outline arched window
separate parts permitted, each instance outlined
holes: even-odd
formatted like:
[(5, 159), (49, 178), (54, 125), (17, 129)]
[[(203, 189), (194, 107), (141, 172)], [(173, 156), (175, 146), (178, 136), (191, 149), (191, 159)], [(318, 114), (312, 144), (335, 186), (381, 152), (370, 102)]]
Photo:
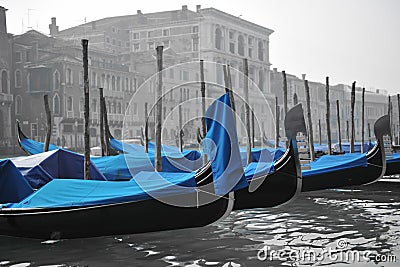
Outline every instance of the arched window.
[(73, 107), (73, 100), (72, 96), (69, 96), (67, 99), (67, 111), (72, 111)]
[(215, 31), (215, 48), (219, 50), (222, 50), (222, 32), (220, 28), (217, 28)]
[(70, 85), (73, 84), (73, 79), (72, 70), (69, 68), (67, 68), (66, 71), (66, 83)]
[(121, 80), (119, 76), (117, 78), (116, 87), (117, 91), (120, 91), (121, 87), (120, 86)]
[(112, 76), (112, 89), (114, 92), (116, 88), (116, 84), (114, 83), (116, 83), (115, 76)]
[(22, 99), (20, 95), (17, 95), (15, 99), (15, 111), (17, 115), (21, 115), (22, 111)]
[(129, 91), (129, 80), (127, 77), (125, 80), (125, 91)]
[(56, 71), (53, 74), (53, 90), (59, 90), (60, 88), (60, 74), (58, 70), (54, 70)]
[(238, 38), (238, 54), (242, 56), (244, 56), (244, 37), (241, 35), (239, 35)]
[(110, 75), (107, 75), (106, 84), (105, 88), (106, 87), (109, 91), (110, 87)]
[(264, 91), (264, 73), (262, 69), (260, 69), (259, 72), (259, 79), (258, 86), (261, 91)]
[(55, 94), (53, 98), (53, 112), (55, 115), (59, 115), (60, 113), (60, 99), (58, 95), (59, 94)]
[(121, 104), (119, 101), (117, 104), (117, 114), (122, 114), (122, 111)]
[(97, 83), (97, 76), (96, 72), (92, 72), (92, 82), (91, 82), (93, 87), (97, 86), (96, 81)]
[(261, 61), (265, 60), (264, 59), (264, 50), (263, 43), (264, 42), (260, 41), (258, 43), (258, 59)]
[(3, 70), (1, 76), (1, 88), (0, 92), (6, 93), (7, 95), (8, 91), (8, 78), (7, 71), (5, 70)]
[(18, 68), (15, 72), (15, 87), (20, 88), (21, 86), (21, 79), (22, 81), (21, 72)]
[(117, 103), (113, 102), (111, 104), (111, 109), (110, 113), (115, 114), (116, 112), (116, 104)]

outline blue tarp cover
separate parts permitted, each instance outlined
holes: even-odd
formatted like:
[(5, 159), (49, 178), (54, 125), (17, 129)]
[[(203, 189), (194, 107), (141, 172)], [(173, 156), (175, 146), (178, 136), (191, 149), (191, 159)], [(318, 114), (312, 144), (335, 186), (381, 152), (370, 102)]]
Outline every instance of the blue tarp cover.
[(0, 160), (0, 203), (7, 203), (18, 202), (20, 201), (32, 193), (33, 193), (33, 189), (12, 162), (11, 160)]
[[(76, 153), (61, 149), (45, 152), (34, 155), (22, 157), (12, 158), (11, 160), (13, 163), (19, 170), (32, 187), (35, 189), (39, 188), (50, 181), (56, 178), (69, 179), (84, 179), (84, 159), (83, 155), (76, 154)], [(94, 164), (91, 164), (90, 171), (90, 177), (94, 180), (107, 180), (96, 167)]]
[(250, 182), (251, 179), (266, 175), (272, 173), (274, 170), (274, 165), (275, 161), (271, 162), (253, 162), (247, 165), (245, 169), (245, 174), (246, 180)]
[[(252, 162), (260, 162), (260, 161), (269, 163), (273, 161), (278, 159), (284, 154), (285, 150), (284, 148), (276, 148), (278, 149), (272, 148), (253, 148), (251, 149), (252, 155)], [(240, 154), (242, 162), (242, 166), (246, 166), (247, 164), (247, 151), (245, 147), (240, 147)]]
[(391, 163), (400, 162), (400, 153), (392, 153), (394, 154), (386, 155), (386, 163)]
[[(33, 155), (35, 154), (42, 153), (44, 150), (44, 143), (40, 142), (30, 139), (22, 139), (20, 142), (23, 149), (27, 152)], [(48, 151), (51, 151), (60, 148), (52, 144), (49, 144), (49, 148)]]
[[(91, 160), (105, 177), (109, 180), (130, 180), (135, 175), (141, 171), (154, 171), (154, 154), (147, 154), (142, 151), (136, 153), (122, 154), (114, 156), (96, 157), (92, 157)], [(172, 158), (163, 155), (162, 160), (162, 168), (163, 172), (190, 172), (199, 169), (202, 165), (202, 160), (200, 159), (192, 160), (185, 157), (176, 158)]]
[(304, 177), (314, 175), (323, 174), (329, 172), (346, 169), (356, 167), (366, 167), (368, 164), (366, 154), (348, 153), (349, 154), (337, 155), (326, 155), (322, 156), (313, 162), (310, 163), (311, 169), (309, 170), (302, 170), (302, 176)]
[[(194, 177), (194, 173), (185, 173), (169, 174), (168, 181), (163, 179), (159, 179), (158, 173), (152, 172), (141, 172), (135, 178), (140, 179), (140, 187), (134, 179), (127, 181), (115, 182), (105, 181), (64, 179), (57, 179), (53, 180), (31, 195), (18, 203), (6, 205), (9, 208), (34, 208), (57, 207), (84, 206), (88, 206), (102, 204), (109, 204), (144, 200), (153, 198), (149, 195), (157, 195), (158, 197), (176, 195), (185, 193), (194, 192), (194, 188), (196, 184)], [(143, 186), (146, 190), (142, 190)]]
[(242, 167), (236, 129), (236, 125), (228, 93), (227, 93), (211, 104), (205, 115), (207, 129), (207, 133), (202, 142), (203, 150), (208, 156), (212, 165), (215, 193), (218, 195), (224, 195), (233, 190), (237, 190), (248, 186)]

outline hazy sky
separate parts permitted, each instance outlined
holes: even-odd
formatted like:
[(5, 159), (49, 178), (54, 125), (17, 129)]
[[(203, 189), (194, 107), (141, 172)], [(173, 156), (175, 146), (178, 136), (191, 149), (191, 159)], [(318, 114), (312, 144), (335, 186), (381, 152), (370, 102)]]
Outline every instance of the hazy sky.
[(84, 22), (112, 16), (135, 14), (139, 8), (144, 13), (178, 9), (185, 4), (193, 11), (197, 3), (204, 7), (213, 7), (274, 30), (270, 40), (270, 59), (272, 66), (300, 77), (302, 73), (306, 73), (309, 80), (324, 82), (326, 76), (330, 76), (331, 84), (342, 83), (349, 84), (357, 80), (357, 85), (368, 88), (385, 89), (392, 93), (400, 93), (400, 1), (396, 0), (258, 0), (254, 1), (188, 0), (184, 1), (170, 0), (135, 1), (131, 0), (96, 1), (72, 0), (0, 0), (0, 5), (8, 9), (7, 14), (8, 32), (15, 34), (19, 34), (31, 27), (45, 33), (49, 33), (48, 25), (52, 16), (57, 17), (57, 23), (61, 30)]

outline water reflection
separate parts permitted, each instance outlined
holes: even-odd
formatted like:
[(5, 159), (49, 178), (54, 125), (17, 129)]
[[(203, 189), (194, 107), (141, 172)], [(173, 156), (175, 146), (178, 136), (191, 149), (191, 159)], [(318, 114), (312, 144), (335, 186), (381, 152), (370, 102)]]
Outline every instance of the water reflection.
[[(131, 266), (276, 266), (319, 265), (342, 266), (347, 261), (340, 258), (318, 258), (317, 262), (311, 259), (293, 259), (293, 253), (311, 250), (320, 255), (329, 248), (338, 250), (338, 241), (345, 245), (336, 255), (344, 251), (369, 252), (370, 262), (351, 263), (351, 266), (377, 266), (373, 259), (377, 255), (395, 255), (400, 261), (400, 197), (394, 192), (377, 192), (338, 190), (318, 192), (301, 196), (295, 201), (285, 206), (274, 209), (259, 209), (233, 212), (226, 220), (216, 225), (197, 229), (192, 229), (125, 236), (73, 240), (45, 241), (6, 237), (0, 237), (0, 266)], [(266, 248), (279, 252), (279, 257), (262, 261), (258, 257), (258, 252)], [(385, 262), (378, 266), (397, 266), (396, 262), (391, 263)]]

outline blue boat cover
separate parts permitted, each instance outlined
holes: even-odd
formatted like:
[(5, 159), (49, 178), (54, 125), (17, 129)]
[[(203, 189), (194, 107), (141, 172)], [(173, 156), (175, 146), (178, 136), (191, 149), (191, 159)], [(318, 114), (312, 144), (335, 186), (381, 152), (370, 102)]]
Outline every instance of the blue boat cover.
[[(137, 175), (140, 177), (140, 187), (135, 180), (117, 182), (89, 180), (61, 179), (56, 179), (50, 182), (37, 191), (18, 203), (10, 204), (6, 205), (7, 208), (32, 208), (83, 206), (129, 202), (138, 201), (149, 199), (155, 196), (162, 197), (194, 192), (196, 184), (194, 177), (194, 173), (179, 173), (168, 176), (168, 180), (159, 179), (159, 174), (155, 172), (142, 172)], [(146, 190), (142, 189), (143, 186)]]
[[(27, 152), (32, 155), (36, 154), (41, 153), (44, 151), (44, 143), (36, 141), (31, 139), (26, 138), (24, 138), (20, 140), (21, 147)], [(60, 148), (52, 144), (49, 144), (49, 148), (48, 151), (59, 149)]]
[[(96, 157), (92, 157), (91, 160), (103, 175), (109, 180), (129, 180), (138, 173), (142, 171), (154, 171), (154, 154), (147, 154), (142, 151), (139, 152), (135, 153), (122, 154), (114, 156)], [(202, 165), (202, 160), (198, 159), (194, 160), (183, 157), (172, 158), (168, 156), (162, 156), (162, 168), (163, 172), (190, 172), (199, 169)]]
[(211, 104), (206, 112), (205, 117), (207, 129), (207, 133), (202, 142), (203, 149), (203, 153), (207, 154), (212, 166), (215, 193), (218, 195), (224, 195), (231, 191), (237, 190), (248, 186), (241, 163), (240, 153), (238, 145), (238, 140), (235, 120), (231, 106), (229, 94), (227, 93)]
[(400, 162), (400, 154), (398, 151), (397, 153), (389, 154), (391, 155), (386, 155), (386, 163), (393, 163)]
[(8, 159), (6, 160), (0, 160), (0, 203), (7, 203), (18, 202), (20, 201), (32, 193), (33, 193), (33, 189), (12, 162), (12, 161)]
[[(20, 202), (8, 204), (6, 207), (13, 208), (56, 207), (85, 206), (145, 200), (150, 198), (155, 195), (159, 197), (181, 194), (190, 192), (194, 193), (196, 185), (195, 176), (195, 172), (187, 173), (172, 173), (140, 172), (134, 178), (129, 181), (118, 182), (68, 179), (54, 179), (32, 194)], [(213, 103), (206, 112), (206, 122), (208, 130), (205, 140), (206, 149), (214, 160), (212, 162), (215, 191), (218, 195), (224, 192), (230, 192), (233, 188), (238, 189), (242, 188), (247, 185), (240, 162), (239, 148), (238, 146), (233, 114), (230, 108), (229, 95), (226, 94)]]
[[(45, 152), (34, 155), (22, 157), (12, 158), (11, 160), (29, 183), (33, 189), (37, 189), (43, 186), (43, 185), (56, 178), (71, 179), (84, 179), (84, 159), (83, 155), (61, 149)], [(96, 167), (93, 163), (90, 167), (90, 177), (94, 180), (107, 180)]]
[(245, 176), (247, 181), (250, 182), (251, 179), (270, 174), (271, 173), (274, 171), (274, 165), (275, 161), (271, 162), (253, 162), (247, 165), (245, 169)]
[[(368, 151), (374, 147), (375, 143), (373, 142), (365, 142), (364, 145), (364, 150), (365, 152)], [(345, 142), (343, 143), (342, 144), (342, 151), (347, 152), (345, 153), (350, 153), (350, 142)], [(361, 142), (355, 142), (354, 147), (354, 153), (361, 153)], [(337, 151), (339, 151), (339, 144), (337, 143), (333, 145), (333, 148)]]
[[(276, 148), (278, 149), (272, 148), (253, 148), (251, 149), (252, 155), (252, 162), (263, 162), (270, 163), (278, 159), (284, 154), (285, 150), (284, 148)], [(247, 164), (247, 149), (244, 147), (240, 147), (240, 154), (242, 162), (242, 166), (245, 167)]]
[(367, 167), (368, 163), (366, 153), (361, 154), (355, 153), (347, 153), (349, 154), (337, 155), (324, 155), (319, 158), (310, 164), (311, 170), (302, 170), (302, 176), (305, 177), (315, 175), (323, 174), (329, 172), (358, 167)]

